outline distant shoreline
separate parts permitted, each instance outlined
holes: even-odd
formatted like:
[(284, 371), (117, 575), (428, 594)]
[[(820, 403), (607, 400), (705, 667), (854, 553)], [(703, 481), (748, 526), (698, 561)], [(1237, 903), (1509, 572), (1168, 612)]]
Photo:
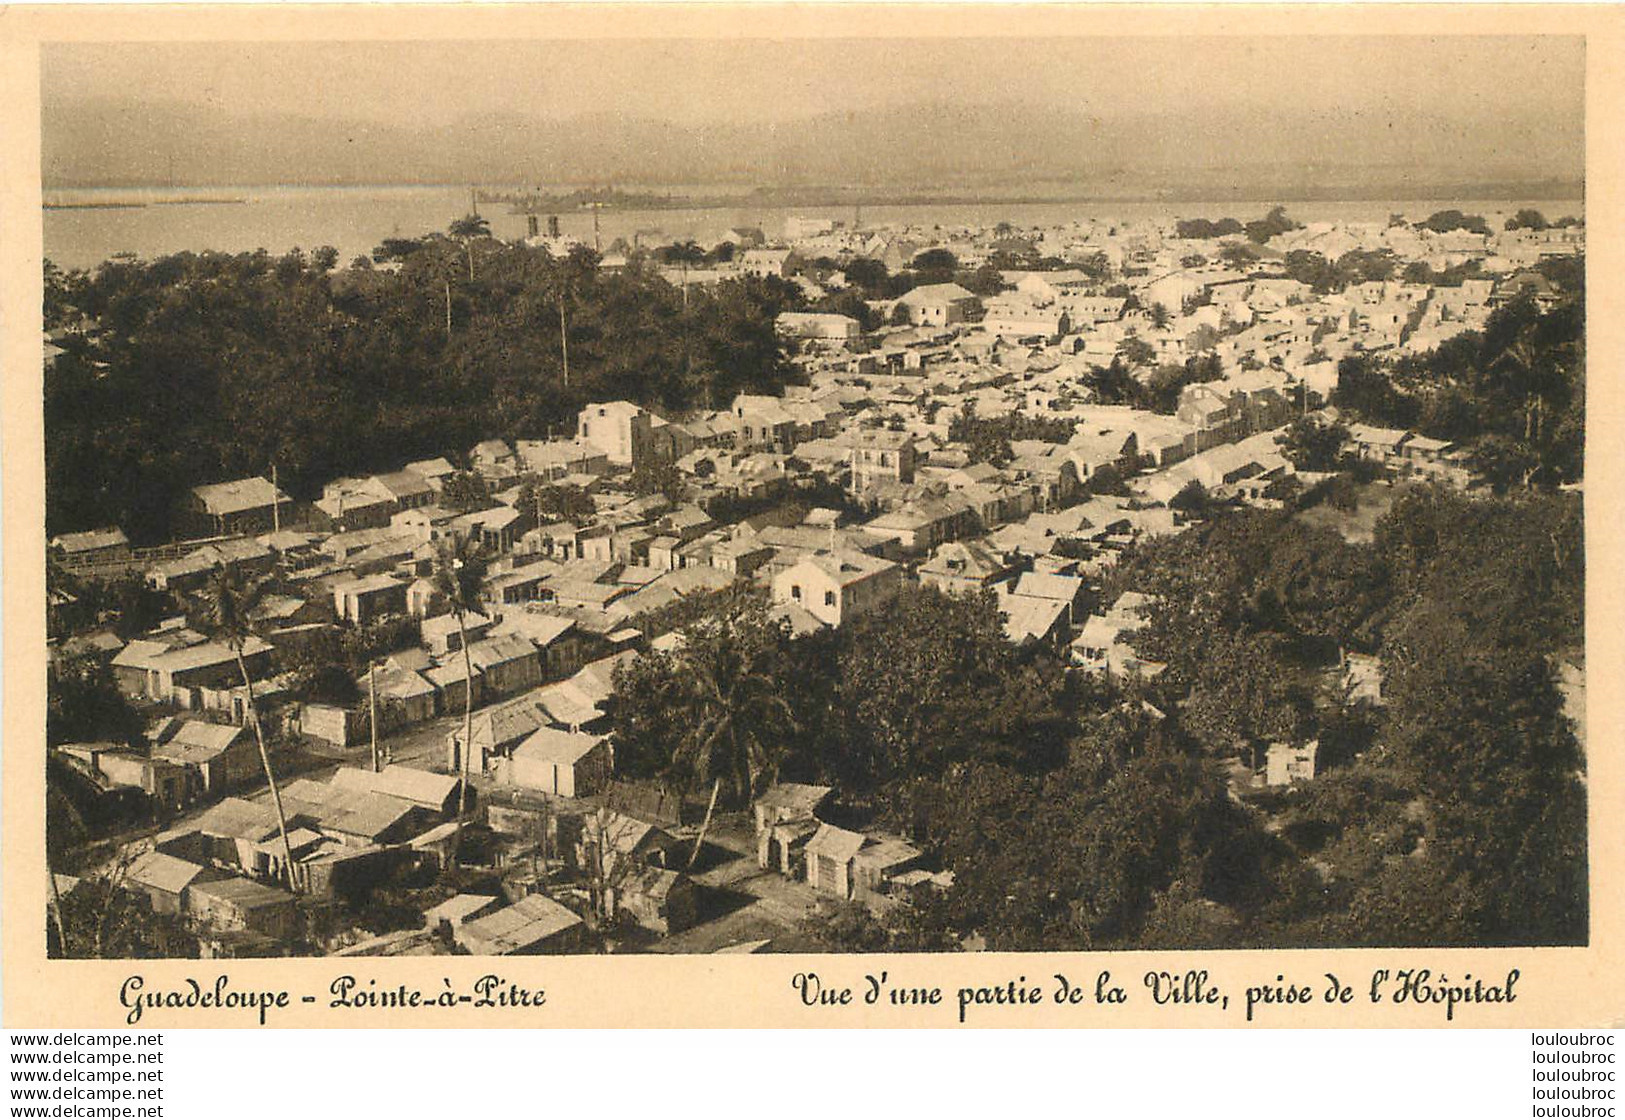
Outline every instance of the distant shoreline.
[[(683, 185), (696, 193), (657, 195), (647, 188), (624, 191), (624, 201), (611, 194), (599, 204), (603, 210), (640, 211), (812, 208), (1084, 204), (1253, 205), (1288, 203), (1390, 201), (1398, 203), (1449, 199), (1518, 202), (1534, 198), (1584, 204), (1585, 184), (1564, 180), (1541, 182), (1494, 181), (1475, 183), (1413, 185), (1395, 189), (1327, 185), (1260, 188), (1191, 187), (1163, 190), (1062, 190), (1048, 192), (959, 189), (938, 191), (834, 186), (759, 188), (727, 194), (724, 186)], [(158, 189), (208, 191), (470, 191), (467, 183), (285, 183), (255, 185), (239, 184), (186, 187), (128, 184), (46, 186), (45, 194), (135, 192)], [(508, 206), (527, 199), (524, 213), (572, 212), (589, 208), (583, 197), (597, 192), (560, 183), (549, 188), (560, 194), (539, 194), (521, 185), (475, 184), (482, 204)], [(249, 202), (249, 197), (169, 197), (160, 199), (62, 200), (45, 203), (45, 209), (77, 209)]]
[(510, 213), (539, 215), (600, 209), (604, 211), (643, 212), (754, 209), (829, 209), (943, 206), (1030, 206), (1080, 204), (1154, 204), (1253, 207), (1297, 203), (1385, 201), (1400, 203), (1460, 198), (1483, 202), (1519, 202), (1534, 198), (1583, 204), (1584, 194), (1571, 195), (1547, 191), (1503, 192), (1462, 191), (1417, 193), (1413, 195), (1379, 194), (1364, 196), (1331, 191), (1316, 194), (1232, 195), (1217, 197), (1208, 194), (1106, 195), (1085, 194), (1064, 196), (1034, 195), (983, 196), (960, 194), (924, 195), (786, 196), (752, 194), (738, 198), (710, 196), (643, 199), (621, 203), (610, 201), (591, 203), (568, 197), (481, 196), (480, 205), (507, 206)]
[(103, 210), (126, 209), (144, 209), (148, 204), (144, 202), (136, 202), (110, 201), (108, 202), (71, 202), (53, 203), (47, 202), (42, 204), (42, 210)]
[[(1564, 200), (1553, 188), (1532, 189), (1501, 202), (1467, 190), (1417, 199), (1268, 199), (1139, 197), (1128, 194), (1068, 203), (1043, 196), (1065, 184), (1033, 183), (1022, 193), (1028, 200), (995, 199), (943, 188), (935, 201), (898, 191), (855, 197), (831, 190), (718, 197), (702, 184), (682, 184), (669, 199), (622, 189), (581, 191), (576, 201), (613, 200), (615, 204), (600, 211), (562, 205), (539, 213), (559, 217), (562, 233), (592, 243), (633, 242), (654, 227), (676, 239), (712, 237), (727, 225), (773, 229), (793, 216), (820, 217), (853, 228), (1011, 224), (1013, 228), (1060, 227), (1079, 220), (1253, 219), (1280, 205), (1299, 221), (1383, 223), (1397, 212), (1414, 221), (1436, 211), (1457, 209), (1499, 219), (1522, 207), (1535, 207), (1553, 219), (1586, 216), (1584, 198)], [(472, 207), (468, 186), (397, 188), (246, 188), (186, 192), (172, 187), (140, 192), (126, 188), (47, 194), (42, 215), (46, 253), (62, 268), (94, 268), (117, 252), (148, 258), (183, 251), (286, 252), (298, 246), (331, 245), (346, 259), (369, 254), (388, 238), (442, 229)], [(528, 224), (507, 201), (480, 205), (495, 236), (522, 239)], [(541, 198), (568, 199), (568, 192), (551, 186)], [(664, 203), (659, 209), (633, 209), (631, 200)], [(240, 196), (248, 205), (208, 205)], [(155, 201), (177, 198), (193, 204), (151, 205)], [(112, 207), (112, 203), (137, 203), (133, 208)]]
[(42, 201), (42, 210), (86, 210), (141, 209), (152, 206), (227, 205), (243, 205), (251, 200), (246, 197), (167, 197), (151, 199), (52, 201)]

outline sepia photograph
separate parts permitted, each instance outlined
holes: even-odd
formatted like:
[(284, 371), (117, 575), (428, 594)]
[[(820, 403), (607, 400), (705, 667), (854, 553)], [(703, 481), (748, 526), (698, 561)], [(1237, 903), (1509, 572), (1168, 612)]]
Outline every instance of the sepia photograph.
[(6, 744), (44, 774), (43, 908), (9, 912), (53, 957), (83, 959), (692, 954), (982, 953), (1590, 946), (1592, 941), (1586, 746), (1586, 37), (1574, 34), (912, 35), (901, 18), (883, 35), (41, 42), (38, 59), (43, 308), (44, 743)]

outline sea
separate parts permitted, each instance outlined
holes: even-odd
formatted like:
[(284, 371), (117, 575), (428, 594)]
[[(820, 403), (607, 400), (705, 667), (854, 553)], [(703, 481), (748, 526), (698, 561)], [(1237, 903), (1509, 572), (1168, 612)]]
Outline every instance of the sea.
[[(471, 209), (468, 188), (436, 186), (246, 186), (234, 188), (99, 189), (47, 190), (42, 214), (44, 256), (62, 269), (92, 269), (109, 258), (125, 255), (146, 259), (181, 251), (250, 251), (262, 248), (273, 254), (331, 245), (345, 264), (391, 237), (413, 237), (446, 227)], [(869, 227), (988, 228), (1002, 221), (1019, 228), (1052, 228), (1085, 221), (1124, 222), (1195, 217), (1252, 219), (1266, 213), (1271, 202), (1133, 200), (936, 203), (823, 208), (751, 205), (748, 197), (734, 204), (699, 209), (601, 210), (596, 235), (603, 248), (620, 238), (714, 239), (733, 226), (755, 226), (771, 237), (781, 234), (789, 217), (825, 217)], [(1553, 220), (1566, 215), (1583, 216), (1582, 199), (1505, 201), (1432, 199), (1428, 200), (1282, 201), (1290, 217), (1301, 222), (1382, 222), (1396, 212), (1413, 221), (1449, 207), (1485, 216), (1494, 229), (1519, 208), (1534, 207)], [(510, 240), (526, 235), (526, 219), (504, 203), (479, 206), (495, 236)], [(561, 233), (594, 243), (593, 213), (579, 210), (558, 214)]]

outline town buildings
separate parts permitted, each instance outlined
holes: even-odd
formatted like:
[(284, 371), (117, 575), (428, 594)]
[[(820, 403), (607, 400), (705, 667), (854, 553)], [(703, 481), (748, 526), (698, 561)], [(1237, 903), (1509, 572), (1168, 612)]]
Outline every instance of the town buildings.
[[(1081, 223), (1031, 234), (1068, 267), (996, 271), (986, 297), (953, 283), (925, 284), (862, 309), (866, 317), (804, 309), (777, 317), (797, 383), (680, 415), (628, 400), (589, 401), (565, 438), (487, 439), (368, 475), (333, 479), (304, 504), (263, 478), (195, 482), (187, 501), (189, 539), (135, 551), (116, 526), (58, 535), (50, 544), (62, 571), (130, 570), (178, 612), (137, 635), (112, 634), (108, 618), (56, 624), (59, 654), (103, 663), (122, 693), (159, 712), (142, 738), (59, 744), (54, 755), (110, 802), (140, 802), (166, 825), (131, 865), (128, 878), (155, 910), (237, 938), (299, 939), (295, 888), (328, 899), (364, 898), (370, 885), (459, 863), (490, 875), (493, 885), (424, 908), (427, 948), (491, 954), (581, 951), (620, 916), (654, 939), (679, 937), (707, 923), (704, 843), (678, 792), (629, 788), (609, 733), (619, 674), (651, 652), (679, 658), (689, 636), (673, 618), (709, 590), (750, 590), (798, 637), (852, 624), (918, 584), (956, 595), (991, 595), (1010, 644), (1128, 686), (1154, 681), (1167, 668), (1136, 651), (1156, 603), (1132, 592), (1107, 599), (1108, 571), (1137, 542), (1184, 531), (1194, 518), (1180, 495), (1273, 508), (1326, 476), (1294, 467), (1278, 440), (1294, 418), (1323, 415), (1343, 355), (1423, 353), (1483, 324), (1499, 300), (1552, 297), (1531, 271), (1554, 245), (1524, 236), (1441, 237), (1347, 223), (1285, 234), (1271, 251), (1392, 251), (1398, 264), (1476, 261), (1490, 274), (1453, 285), (1384, 280), (1321, 292), (1270, 265), (1226, 263), (1224, 239), (1189, 244), (1155, 223)], [(839, 790), (784, 782), (757, 801), (745, 853), (804, 909), (824, 900), (887, 906), (944, 875), (909, 839), (859, 827), (832, 812)], [(787, 224), (784, 244), (753, 245), (716, 276), (770, 275), (841, 291), (827, 259), (907, 261), (952, 243), (964, 262), (992, 254), (992, 231), (858, 230), (812, 219)], [(1347, 451), (1382, 479), (1474, 483), (1462, 447), (1415, 431), (1351, 422)], [(217, 565), (278, 582), (240, 646), (212, 633), (196, 597)], [(254, 722), (281, 753), (301, 746), (334, 767), (329, 779), (297, 778), (282, 789), (287, 840), (265, 793)], [(457, 618), (433, 582), (440, 545), (475, 540), (489, 563), (475, 602)], [(1315, 742), (1272, 744), (1257, 769), (1260, 784), (1312, 782), (1322, 760)], [(311, 693), (307, 657), (337, 644), (365, 651), (319, 701)], [(1350, 652), (1341, 669), (1352, 704), (1382, 704), (1380, 665)], [(482, 508), (450, 508), (451, 459), (470, 467), (493, 496)], [(568, 517), (536, 496), (547, 486), (570, 492)], [(376, 730), (383, 743), (377, 773), (363, 763)], [(391, 746), (412, 741), (416, 756), (390, 765)]]

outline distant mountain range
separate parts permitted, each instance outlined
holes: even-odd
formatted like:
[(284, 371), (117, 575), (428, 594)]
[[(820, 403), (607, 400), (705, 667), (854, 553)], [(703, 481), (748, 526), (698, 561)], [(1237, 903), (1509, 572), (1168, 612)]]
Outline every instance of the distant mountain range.
[(1402, 120), (1375, 121), (1352, 114), (1298, 113), (1286, 107), (1263, 114), (1193, 108), (1179, 115), (1122, 115), (1109, 119), (1048, 107), (922, 103), (884, 111), (827, 114), (781, 123), (721, 123), (696, 126), (604, 113), (563, 121), (513, 114), (470, 115), (450, 125), (320, 120), (181, 103), (129, 99), (46, 104), (42, 114), (42, 169), (46, 188), (167, 185), (484, 183), (565, 185), (611, 183), (633, 187), (719, 185), (795, 188), (818, 185), (959, 194), (1232, 197), (1414, 197), (1466, 188), (1533, 197), (1531, 189), (1577, 195), (1584, 178), (1583, 122), (1504, 118), (1488, 128), (1413, 111)]

